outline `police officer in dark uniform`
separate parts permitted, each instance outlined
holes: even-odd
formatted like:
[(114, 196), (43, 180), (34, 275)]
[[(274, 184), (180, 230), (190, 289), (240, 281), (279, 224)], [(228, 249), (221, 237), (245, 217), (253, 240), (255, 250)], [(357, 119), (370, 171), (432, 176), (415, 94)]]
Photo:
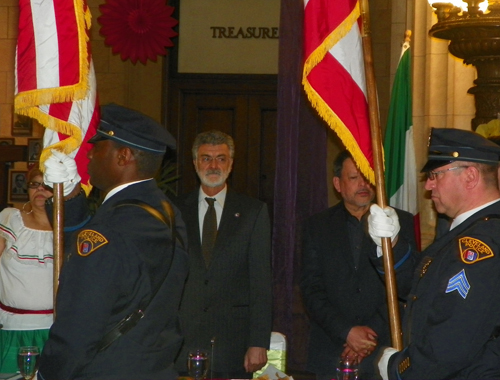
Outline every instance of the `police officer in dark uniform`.
[[(452, 220), (450, 230), (439, 237), (421, 254), (421, 260), (415, 272), (403, 322), (404, 349), (398, 353), (394, 348), (386, 348), (378, 366), (384, 379), (473, 379), (500, 378), (500, 319), (500, 196), (497, 171), (500, 154), (500, 147), (474, 132), (456, 129), (432, 129), (428, 161), (422, 170), (427, 176), (425, 187), (430, 193), (437, 212), (445, 214)], [(393, 220), (374, 217), (373, 213), (370, 217), (370, 233), (383, 237), (383, 230), (389, 230)]]
[[(85, 379), (174, 379), (178, 376), (172, 366), (182, 340), (177, 327), (177, 311), (187, 271), (187, 263), (185, 226), (179, 213), (158, 188), (153, 177), (160, 166), (166, 148), (176, 146), (172, 136), (160, 125), (150, 118), (135, 111), (116, 105), (102, 106), (100, 128), (90, 142), (94, 144), (88, 155), (90, 161), (88, 167), (91, 183), (104, 193), (105, 199), (93, 218), (67, 240), (66, 257), (62, 270), (57, 298), (56, 318), (41, 356), (38, 378), (46, 380)], [(76, 225), (73, 208), (80, 209), (79, 200), (83, 196), (71, 197), (79, 191), (75, 184), (74, 160), (56, 151), (46, 162), (45, 180), (49, 183), (64, 182), (64, 188), (75, 189), (68, 195), (67, 214)], [(77, 211), (80, 219), (87, 216)]]

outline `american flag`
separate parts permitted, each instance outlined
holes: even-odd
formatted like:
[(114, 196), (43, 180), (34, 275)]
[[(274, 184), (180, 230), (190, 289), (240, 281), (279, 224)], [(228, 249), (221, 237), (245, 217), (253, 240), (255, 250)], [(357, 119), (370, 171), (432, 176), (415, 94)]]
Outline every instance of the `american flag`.
[(50, 149), (57, 149), (75, 158), (82, 181), (82, 185), (86, 190), (90, 190), (89, 177), (86, 171), (87, 163), (86, 153), (91, 148), (87, 141), (94, 134), (100, 118), (96, 90), (96, 82), (92, 59), (88, 32), (90, 27), (91, 17), (90, 10), (84, 0), (19, 0), (19, 29), (16, 58), (15, 113), (31, 117), (39, 121), (46, 129), (44, 135), (44, 149), (40, 159), (41, 167), (50, 154)]

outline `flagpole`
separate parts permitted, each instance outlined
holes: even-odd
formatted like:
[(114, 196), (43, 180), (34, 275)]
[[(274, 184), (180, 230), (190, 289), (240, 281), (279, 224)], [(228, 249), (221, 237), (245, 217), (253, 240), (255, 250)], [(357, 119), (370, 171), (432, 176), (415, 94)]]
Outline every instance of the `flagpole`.
[(63, 229), (64, 223), (63, 224), (64, 216), (64, 202), (63, 183), (54, 183), (53, 190), (53, 229), (53, 293), (53, 318), (56, 319), (56, 298), (58, 289), (60, 273), (63, 261), (64, 243)]
[[(374, 70), (368, 0), (360, 0), (360, 4), (362, 23), (361, 31), (363, 50), (368, 103), (373, 153), (377, 200), (379, 206), (383, 208), (387, 206), (383, 163), (381, 131), (379, 117), (377, 91)], [(400, 351), (403, 347), (402, 338), (402, 333), (397, 296), (396, 282), (391, 242), (389, 238), (382, 238), (383, 261), (384, 265), (386, 289), (391, 333), (392, 346)]]
[[(16, 113), (36, 119), (46, 129), (44, 133), (44, 150), (40, 159), (41, 169), (53, 148), (74, 158), (84, 186), (89, 185), (89, 178), (86, 168), (88, 161), (86, 154), (89, 149), (88, 139), (95, 134), (100, 117), (97, 99), (95, 74), (88, 35), (91, 17), (90, 9), (85, 0), (68, 1), (64, 0), (32, 1), (28, 0), (20, 0), (18, 38), (16, 59), (14, 108)], [(62, 184), (54, 185), (53, 234), (53, 264), (54, 270), (53, 279), (54, 309), (58, 290), (60, 270), (63, 264), (63, 197)], [(49, 65), (44, 62), (60, 62), (60, 65)], [(33, 81), (32, 78), (44, 77), (44, 81)]]

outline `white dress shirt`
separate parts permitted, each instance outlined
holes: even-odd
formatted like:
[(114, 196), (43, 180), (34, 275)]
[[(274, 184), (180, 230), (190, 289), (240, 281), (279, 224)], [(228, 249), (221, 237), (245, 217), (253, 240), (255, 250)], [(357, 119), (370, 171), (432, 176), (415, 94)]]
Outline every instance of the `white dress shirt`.
[(497, 199), (482, 205), (478, 207), (461, 214), (454, 219), (450, 227), (450, 231), (451, 230), (459, 225), (474, 214), (482, 209), (487, 207), (492, 204), (499, 201), (500, 199)]

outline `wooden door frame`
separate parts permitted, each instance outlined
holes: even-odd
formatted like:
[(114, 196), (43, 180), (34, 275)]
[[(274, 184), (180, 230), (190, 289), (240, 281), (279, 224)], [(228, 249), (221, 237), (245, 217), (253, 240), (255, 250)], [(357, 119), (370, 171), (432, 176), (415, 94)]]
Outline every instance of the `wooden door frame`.
[[(267, 94), (277, 96), (278, 74), (206, 74), (178, 73), (178, 45), (179, 41), (177, 37), (172, 39), (174, 47), (168, 51), (168, 56), (163, 61), (163, 76), (162, 99), (162, 122), (179, 144), (193, 143), (183, 141), (180, 131), (181, 125), (180, 105), (183, 101), (184, 94), (189, 93), (226, 94)], [(175, 151), (175, 157), (169, 157), (178, 164), (177, 173), (182, 175), (184, 169), (180, 155), (184, 148)], [(173, 17), (179, 20), (179, 6), (180, 0), (170, 0), (168, 4), (175, 7)], [(177, 26), (174, 30), (179, 31)], [(176, 185), (176, 190), (180, 187)]]
[[(174, 45), (168, 52), (167, 56), (163, 61), (163, 75), (162, 104), (167, 105), (162, 108), (162, 120), (164, 125), (172, 132), (170, 121), (168, 106), (171, 98), (170, 87), (176, 85), (179, 91), (188, 90), (194, 86), (208, 86), (216, 83), (220, 86), (232, 86), (236, 85), (243, 89), (253, 88), (262, 86), (263, 91), (277, 91), (278, 74), (206, 74), (178, 73), (178, 51), (179, 37), (171, 38)], [(168, 3), (175, 8), (172, 16), (179, 21), (179, 14), (180, 0), (169, 0)], [(178, 25), (174, 29), (178, 34), (179, 30)]]

